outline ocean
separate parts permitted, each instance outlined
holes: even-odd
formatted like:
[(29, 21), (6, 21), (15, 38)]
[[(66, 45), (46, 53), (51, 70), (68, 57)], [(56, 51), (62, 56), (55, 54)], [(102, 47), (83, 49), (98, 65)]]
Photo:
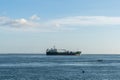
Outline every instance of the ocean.
[(110, 54), (83, 54), (80, 56), (49, 56), (37, 54), (0, 54), (0, 80), (120, 80), (120, 55)]

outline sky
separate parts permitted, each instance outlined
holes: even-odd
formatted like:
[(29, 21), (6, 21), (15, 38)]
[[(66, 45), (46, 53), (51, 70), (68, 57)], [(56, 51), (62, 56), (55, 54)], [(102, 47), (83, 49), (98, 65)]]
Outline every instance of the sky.
[(75, 51), (78, 50), (82, 51), (83, 54), (120, 54), (120, 35), (119, 37), (120, 31), (120, 0), (0, 0), (0, 53), (45, 53), (46, 49), (49, 48), (53, 47), (54, 45), (59, 49), (63, 49), (71, 50)]

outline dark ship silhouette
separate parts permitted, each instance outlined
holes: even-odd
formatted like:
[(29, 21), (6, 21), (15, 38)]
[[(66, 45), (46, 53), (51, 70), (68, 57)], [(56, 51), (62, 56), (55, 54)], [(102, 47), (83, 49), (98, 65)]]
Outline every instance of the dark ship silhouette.
[(47, 49), (46, 51), (46, 55), (80, 55), (81, 53), (81, 51), (75, 51), (77, 52), (70, 51), (63, 49), (57, 49), (54, 47), (55, 48)]

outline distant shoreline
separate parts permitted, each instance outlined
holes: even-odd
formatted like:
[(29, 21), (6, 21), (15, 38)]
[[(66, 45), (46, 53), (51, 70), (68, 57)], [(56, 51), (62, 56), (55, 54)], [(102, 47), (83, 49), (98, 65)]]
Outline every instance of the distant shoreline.
[[(46, 53), (0, 53), (0, 55), (46, 55)], [(81, 54), (82, 55), (120, 55), (120, 54), (107, 54), (109, 53), (103, 54), (104, 53), (101, 54), (99, 53), (97, 54), (98, 53), (94, 54), (89, 53), (91, 54), (85, 53)]]

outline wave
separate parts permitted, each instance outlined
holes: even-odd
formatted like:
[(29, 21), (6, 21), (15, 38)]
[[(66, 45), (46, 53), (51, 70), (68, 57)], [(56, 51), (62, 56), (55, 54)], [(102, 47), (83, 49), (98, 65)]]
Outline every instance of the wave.
[(6, 63), (0, 64), (0, 67), (40, 67), (44, 66), (48, 67), (52, 66), (50, 67), (54, 66), (52, 67), (57, 66), (120, 66), (120, 63), (106, 63), (108, 64), (104, 63), (106, 64), (102, 63), (86, 62), (79, 62), (67, 63), (69, 62), (65, 63), (59, 63), (45, 62), (40, 63), (38, 62), (33, 62), (31, 63)]

